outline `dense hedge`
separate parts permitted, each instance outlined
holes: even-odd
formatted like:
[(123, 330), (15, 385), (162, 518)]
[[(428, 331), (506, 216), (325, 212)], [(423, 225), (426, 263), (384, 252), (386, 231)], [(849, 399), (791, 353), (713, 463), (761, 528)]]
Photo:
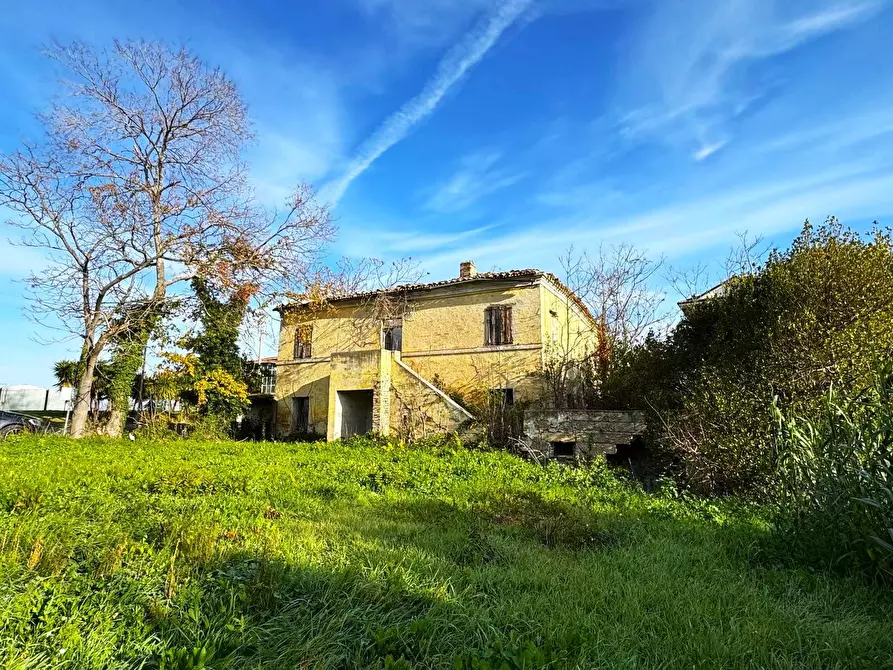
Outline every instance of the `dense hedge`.
[(787, 251), (774, 251), (763, 265), (747, 275), (730, 278), (718, 296), (689, 306), (668, 340), (649, 340), (619, 358), (604, 388), (605, 397), (616, 404), (630, 403), (632, 398), (653, 409), (661, 433), (658, 442), (675, 460), (685, 481), (694, 490), (712, 493), (766, 493), (778, 470), (773, 448), (773, 400), (784, 410), (812, 420), (821, 416), (828, 391), (833, 388), (844, 398), (869, 385), (880, 364), (893, 353), (893, 249), (889, 232), (876, 227), (865, 237), (831, 219), (816, 228), (808, 223)]

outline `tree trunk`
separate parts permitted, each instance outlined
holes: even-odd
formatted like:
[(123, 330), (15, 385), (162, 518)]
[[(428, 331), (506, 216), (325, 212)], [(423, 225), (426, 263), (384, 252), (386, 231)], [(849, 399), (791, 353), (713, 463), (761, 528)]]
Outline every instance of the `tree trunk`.
[(120, 335), (111, 360), (112, 378), (109, 391), (109, 417), (103, 432), (110, 437), (122, 437), (125, 423), (130, 410), (130, 401), (135, 379), (145, 359), (145, 353), (149, 338), (158, 320), (157, 311), (152, 311), (143, 316), (143, 321), (131, 330)]
[(70, 429), (70, 435), (75, 438), (83, 437), (86, 433), (87, 423), (91, 401), (91, 392), (95, 368), (101, 350), (98, 346), (94, 348), (86, 358), (84, 370), (78, 382), (72, 414)]
[(127, 411), (123, 408), (119, 406), (111, 406), (110, 409), (107, 423), (105, 427), (105, 434), (110, 437), (117, 438), (123, 435), (125, 425), (127, 417)]

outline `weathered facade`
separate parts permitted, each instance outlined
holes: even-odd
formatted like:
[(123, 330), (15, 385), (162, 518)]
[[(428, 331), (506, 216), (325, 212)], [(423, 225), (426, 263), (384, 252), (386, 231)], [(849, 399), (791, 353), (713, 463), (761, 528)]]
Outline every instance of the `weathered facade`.
[(554, 355), (581, 357), (595, 348), (594, 320), (576, 296), (555, 277), (538, 269), (476, 274), (473, 263), (464, 263), (457, 279), (344, 296), (321, 305), (299, 304), (280, 307), (281, 325), (276, 387), (278, 435), (313, 433), (331, 440), (368, 431), (414, 437), (453, 430), (473, 417), (451, 397), (455, 396), (471, 403), (482, 401), (492, 392), (502, 393), (508, 402), (535, 400), (542, 395), (542, 374), (547, 358)]
[(543, 409), (524, 412), (524, 447), (533, 455), (539, 458), (556, 459), (576, 462), (590, 460), (597, 456), (615, 453), (617, 446), (629, 444), (646, 431), (646, 421), (644, 413), (639, 411), (585, 410), (564, 410)]

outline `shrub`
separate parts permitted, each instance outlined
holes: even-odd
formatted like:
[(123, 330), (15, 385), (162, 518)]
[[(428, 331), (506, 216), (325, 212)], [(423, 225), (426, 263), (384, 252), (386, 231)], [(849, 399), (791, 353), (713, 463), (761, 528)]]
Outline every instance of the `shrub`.
[(849, 389), (863, 388), (871, 383), (875, 361), (893, 355), (893, 242), (888, 232), (876, 227), (867, 237), (846, 229), (833, 218), (817, 228), (807, 223), (788, 251), (772, 253), (766, 263), (749, 274), (729, 279), (718, 296), (690, 305), (663, 351), (651, 345), (651, 351), (659, 354), (656, 362), (647, 351), (638, 356), (653, 371), (656, 389), (645, 396), (661, 416), (665, 428), (662, 441), (680, 464), (682, 482), (703, 493), (761, 493), (770, 487), (776, 474), (772, 451), (772, 400), (775, 396), (791, 412), (810, 420), (819, 420), (824, 411), (826, 394), (835, 387), (840, 401)]
[(893, 375), (889, 370), (878, 375), (873, 385), (850, 399), (833, 390), (827, 395), (821, 416), (815, 419), (794, 415), (785, 416), (774, 404), (773, 408), (777, 421), (777, 460), (778, 468), (777, 509), (778, 527), (793, 548), (809, 560), (839, 567), (867, 569), (888, 579), (893, 578)]

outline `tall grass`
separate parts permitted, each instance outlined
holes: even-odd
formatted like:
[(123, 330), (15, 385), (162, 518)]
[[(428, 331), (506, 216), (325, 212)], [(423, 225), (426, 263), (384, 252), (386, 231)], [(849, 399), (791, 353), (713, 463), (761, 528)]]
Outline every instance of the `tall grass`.
[(833, 391), (827, 396), (821, 419), (812, 421), (798, 416), (785, 416), (776, 406), (774, 410), (778, 423), (777, 449), (779, 486), (777, 518), (781, 531), (798, 558), (843, 569), (862, 569), (893, 582), (893, 375), (879, 374), (874, 385), (850, 398)]
[(772, 562), (758, 553), (769, 527), (759, 510), (736, 503), (646, 494), (616, 480), (603, 466), (576, 470), (560, 466), (538, 467), (503, 453), (480, 453), (450, 442), (419, 447), (369, 440), (333, 445), (81, 440), (29, 436), (0, 444), (0, 667), (9, 668), (503, 668), (745, 668), (891, 667), (893, 594), (863, 580), (800, 570)]

